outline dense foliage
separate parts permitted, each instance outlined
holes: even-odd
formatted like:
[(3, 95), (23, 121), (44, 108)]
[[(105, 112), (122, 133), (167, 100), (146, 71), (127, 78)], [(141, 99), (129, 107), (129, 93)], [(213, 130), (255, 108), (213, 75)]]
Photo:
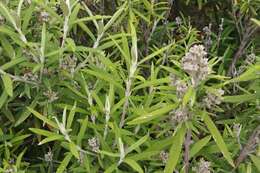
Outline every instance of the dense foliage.
[(5, 173), (76, 173), (123, 172), (156, 173), (194, 173), (255, 173), (260, 172), (260, 49), (260, 20), (260, 0), (83, 0), (0, 0), (0, 7), (0, 172)]

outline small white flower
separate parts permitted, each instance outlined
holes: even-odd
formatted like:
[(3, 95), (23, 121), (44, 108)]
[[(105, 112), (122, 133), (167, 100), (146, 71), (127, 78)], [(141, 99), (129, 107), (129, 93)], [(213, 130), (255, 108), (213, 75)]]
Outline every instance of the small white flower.
[(47, 162), (52, 162), (53, 158), (53, 154), (50, 150), (48, 153), (44, 155), (44, 160)]
[(48, 22), (50, 17), (49, 15), (50, 14), (45, 11), (41, 11), (43, 12), (40, 12), (40, 20), (43, 22)]
[(176, 110), (171, 111), (170, 114), (171, 118), (170, 116), (172, 122), (175, 124), (176, 123), (182, 123), (188, 120), (191, 116), (191, 114), (187, 108), (183, 108), (181, 107)]
[(200, 81), (206, 79), (206, 78), (210, 72), (210, 71), (207, 58), (205, 57), (207, 54), (204, 49), (205, 49), (203, 45), (195, 45), (193, 46), (192, 46), (182, 59), (182, 66), (183, 70), (189, 74), (191, 76), (193, 85), (196, 86), (198, 85)]
[(175, 18), (175, 20), (176, 24), (180, 26), (182, 24), (182, 20), (179, 16)]
[(188, 87), (187, 83), (183, 81), (178, 79), (175, 75), (171, 74), (170, 73), (170, 77), (171, 81), (170, 86), (176, 87), (176, 93), (178, 98), (181, 99), (185, 94), (188, 89)]
[(222, 100), (223, 100), (222, 97), (224, 93), (224, 90), (220, 89), (219, 89), (215, 91), (217, 92), (215, 93), (208, 93), (206, 97), (204, 97), (203, 101), (207, 108), (213, 108), (211, 107), (217, 105), (221, 104)]
[(196, 170), (196, 173), (211, 173), (210, 169), (211, 163), (207, 161), (206, 162), (203, 158), (201, 159), (200, 160), (200, 161)]
[(94, 152), (98, 152), (100, 147), (100, 145), (99, 141), (97, 137), (92, 137), (94, 138), (88, 139), (88, 145), (92, 148), (90, 149)]
[(70, 57), (72, 56), (67, 56), (67, 57), (63, 59), (60, 65), (60, 68), (64, 70), (68, 70), (69, 71), (73, 74), (77, 65), (77, 58), (74, 56)]
[(160, 152), (160, 160), (164, 163), (162, 164), (166, 164), (168, 160), (169, 156), (169, 152), (168, 154), (167, 152), (163, 150), (163, 151)]
[(50, 103), (53, 102), (59, 98), (57, 92), (51, 91), (53, 90), (49, 90), (45, 92), (42, 94), (48, 98), (48, 102)]

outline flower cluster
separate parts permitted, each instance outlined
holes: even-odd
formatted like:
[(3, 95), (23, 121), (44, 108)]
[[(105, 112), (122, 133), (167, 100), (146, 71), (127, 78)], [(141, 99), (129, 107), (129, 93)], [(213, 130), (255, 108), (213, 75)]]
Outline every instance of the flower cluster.
[(210, 50), (208, 49), (210, 48), (212, 44), (211, 35), (212, 33), (211, 28), (212, 24), (208, 24), (210, 25), (205, 27), (204, 26), (203, 31), (205, 35), (203, 39), (203, 40), (206, 50)]
[(173, 86), (177, 87), (176, 88), (176, 93), (178, 98), (181, 99), (185, 94), (188, 89), (188, 85), (183, 81), (178, 79), (177, 78), (175, 75), (171, 74), (170, 77), (171, 81), (170, 85)]
[(98, 138), (94, 137), (90, 139), (88, 139), (88, 145), (92, 148), (90, 149), (94, 152), (98, 152), (100, 147), (100, 144)]
[(194, 172), (201, 173), (211, 173), (210, 169), (211, 163), (207, 161), (205, 161), (202, 157), (202, 160), (201, 158), (197, 168), (195, 169), (196, 171)]
[(207, 54), (204, 49), (205, 49), (203, 45), (196, 45), (192, 46), (182, 59), (182, 66), (183, 70), (189, 74), (191, 76), (193, 85), (196, 86), (198, 85), (200, 81), (206, 79), (206, 78), (210, 72), (209, 66), (208, 64), (208, 60), (206, 57)]
[(52, 162), (53, 158), (53, 154), (50, 150), (48, 153), (44, 155), (44, 160), (47, 162)]
[(244, 62), (244, 64), (243, 64), (239, 67), (237, 72), (236, 75), (240, 75), (241, 74), (246, 70), (248, 66), (255, 63), (256, 59), (256, 55), (254, 53), (250, 53), (252, 54), (249, 54), (246, 58)]
[(212, 108), (212, 106), (219, 105), (222, 101), (222, 97), (224, 93), (224, 90), (220, 89), (216, 90), (216, 93), (208, 93), (206, 97), (203, 100), (203, 101), (207, 108)]
[(53, 90), (49, 90), (45, 92), (42, 94), (48, 98), (48, 102), (50, 103), (53, 102), (59, 98), (57, 92), (51, 91)]
[(182, 24), (182, 20), (179, 16), (175, 18), (175, 21), (178, 26), (180, 26)]
[(5, 23), (5, 19), (0, 13), (0, 25), (3, 25)]
[(37, 74), (33, 74), (32, 72), (27, 72), (25, 73), (24, 73), (22, 77), (24, 80), (31, 81), (37, 81), (39, 77), (38, 76)]
[(45, 12), (47, 11), (43, 11), (39, 13), (41, 14), (40, 15), (39, 18), (41, 22), (48, 22), (50, 18), (49, 13)]
[(171, 111), (170, 114), (171, 121), (175, 124), (177, 123), (181, 123), (186, 121), (191, 117), (191, 113), (189, 111), (186, 107), (182, 108), (184, 107), (181, 107), (176, 110)]
[(163, 150), (163, 151), (160, 152), (160, 157), (159, 155), (161, 162), (162, 160), (163, 164), (166, 164), (169, 157), (169, 153), (167, 153), (167, 152)]
[(77, 58), (74, 56), (70, 57), (72, 56), (67, 56), (67, 57), (63, 59), (60, 65), (60, 66), (63, 70), (67, 70), (69, 71), (73, 74), (77, 65)]

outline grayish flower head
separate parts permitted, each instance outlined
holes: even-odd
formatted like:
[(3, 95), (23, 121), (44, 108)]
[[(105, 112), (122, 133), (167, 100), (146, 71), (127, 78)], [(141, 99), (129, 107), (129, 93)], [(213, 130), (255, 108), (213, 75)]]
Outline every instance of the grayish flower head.
[(88, 139), (88, 145), (92, 148), (90, 149), (94, 152), (98, 152), (100, 147), (100, 145), (99, 141), (97, 137), (92, 137), (94, 138)]
[(224, 90), (221, 89), (217, 89), (215, 93), (208, 93), (206, 97), (204, 97), (203, 101), (207, 108), (209, 108), (209, 109), (216, 105), (219, 105), (222, 101), (223, 100), (222, 97), (224, 94)]
[(180, 26), (182, 23), (182, 21), (181, 16), (180, 18), (179, 16), (175, 18), (175, 20), (176, 24)]
[(176, 87), (176, 93), (178, 98), (181, 99), (182, 99), (182, 98), (185, 94), (188, 89), (188, 86), (186, 82), (178, 79), (174, 74), (170, 74), (170, 77), (171, 81), (170, 86), (172, 86)]
[(48, 98), (48, 102), (50, 103), (53, 102), (59, 98), (57, 92), (51, 91), (53, 90), (49, 90), (45, 92), (42, 94)]
[(193, 85), (196, 86), (198, 85), (200, 81), (206, 79), (206, 78), (210, 72), (209, 66), (208, 63), (208, 59), (205, 57), (207, 54), (204, 49), (205, 49), (203, 45), (195, 45), (193, 46), (192, 46), (182, 59), (182, 66), (183, 70), (189, 74), (191, 76), (192, 82)]
[(53, 158), (53, 154), (50, 150), (48, 153), (44, 155), (44, 160), (47, 162), (52, 162)]
[(202, 157), (202, 160), (201, 158), (197, 168), (196, 169), (196, 173), (211, 173), (210, 169), (211, 163), (207, 161), (205, 161)]
[(33, 74), (32, 72), (28, 72), (24, 73), (25, 74), (21, 77), (25, 80), (30, 81), (37, 81), (39, 77), (38, 76), (37, 74)]
[(45, 12), (47, 11), (43, 11), (41, 12), (40, 13), (40, 20), (43, 22), (48, 22), (50, 18), (49, 13)]
[(72, 56), (67, 56), (67, 57), (63, 59), (60, 65), (61, 69), (70, 71), (72, 74), (73, 74), (77, 65), (77, 58), (74, 56), (70, 57)]
[(179, 107), (179, 108), (170, 112), (170, 118), (174, 125), (175, 124), (182, 123), (186, 121), (191, 117), (191, 113), (189, 111), (186, 107), (182, 108), (184, 107)]
[(0, 13), (0, 25), (3, 25), (5, 23), (5, 19)]
[(166, 164), (168, 160), (169, 156), (169, 153), (163, 150), (164, 151), (161, 151), (159, 156), (161, 161), (164, 163), (162, 164)]

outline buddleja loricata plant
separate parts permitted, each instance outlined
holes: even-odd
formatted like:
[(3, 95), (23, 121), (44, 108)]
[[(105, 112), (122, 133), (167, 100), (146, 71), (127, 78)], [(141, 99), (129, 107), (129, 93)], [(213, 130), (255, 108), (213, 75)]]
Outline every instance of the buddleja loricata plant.
[[(171, 1), (123, 0), (100, 1), (78, 0), (8, 0), (0, 2), (0, 73), (1, 77), (0, 116), (0, 172), (10, 173), (14, 172), (27, 173), (99, 172), (148, 172), (221, 173), (226, 172), (253, 173), (259, 171), (259, 131), (259, 73), (260, 69), (257, 48), (257, 41), (252, 40), (250, 53), (246, 51), (246, 59), (236, 68), (239, 72), (228, 77), (227, 59), (232, 59), (232, 45), (227, 46), (226, 40), (233, 40), (237, 36), (227, 19), (219, 19), (219, 25), (208, 24), (202, 29), (191, 24), (189, 17), (182, 14), (176, 17), (171, 14), (174, 5)], [(209, 1), (197, 1), (200, 8)], [(251, 16), (255, 22), (253, 26), (257, 29), (257, 16)], [(244, 10), (250, 7), (241, 5)]]

